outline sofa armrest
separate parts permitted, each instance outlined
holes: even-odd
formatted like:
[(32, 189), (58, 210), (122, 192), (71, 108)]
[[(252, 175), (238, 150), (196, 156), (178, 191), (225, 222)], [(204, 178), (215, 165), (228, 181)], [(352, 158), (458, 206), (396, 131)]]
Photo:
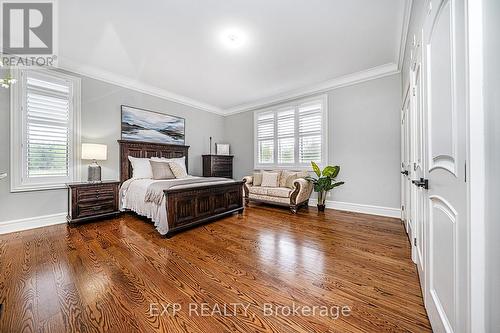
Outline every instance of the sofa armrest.
[(249, 194), (249, 187), (252, 186), (253, 182), (253, 176), (247, 176), (243, 177), (243, 179), (245, 182), (243, 187), (244, 191), (244, 197), (247, 198), (248, 198)]
[(310, 198), (313, 188), (313, 184), (307, 180), (303, 178), (299, 178), (293, 181), (293, 183), (295, 188), (291, 194), (290, 196), (291, 204), (294, 205), (298, 205), (306, 201)]
[(243, 177), (243, 180), (246, 180), (246, 183), (244, 183), (250, 185), (253, 184), (253, 176), (247, 176)]

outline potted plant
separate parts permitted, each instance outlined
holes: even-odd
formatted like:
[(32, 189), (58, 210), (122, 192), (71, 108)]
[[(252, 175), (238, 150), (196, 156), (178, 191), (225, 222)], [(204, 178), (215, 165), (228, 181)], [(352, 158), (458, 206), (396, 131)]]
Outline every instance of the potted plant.
[(318, 211), (323, 212), (325, 208), (325, 202), (328, 192), (334, 188), (344, 184), (345, 183), (341, 181), (336, 183), (336, 178), (340, 171), (340, 166), (326, 166), (322, 171), (316, 163), (312, 161), (311, 163), (313, 170), (317, 176), (317, 179), (307, 175), (306, 179), (310, 181), (314, 184), (314, 191), (318, 193), (318, 198), (317, 196), (318, 204), (317, 202)]

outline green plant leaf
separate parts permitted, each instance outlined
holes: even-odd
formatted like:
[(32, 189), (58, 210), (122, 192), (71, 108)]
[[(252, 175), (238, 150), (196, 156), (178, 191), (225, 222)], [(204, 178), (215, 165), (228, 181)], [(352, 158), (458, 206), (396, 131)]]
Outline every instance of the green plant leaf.
[(318, 165), (313, 161), (311, 161), (311, 163), (313, 170), (319, 178), (320, 176), (321, 178), (321, 171)]
[(333, 176), (336, 167), (332, 166), (328, 166), (324, 168), (323, 173), (322, 171), (323, 176), (328, 177), (334, 178)]
[(340, 166), (334, 166), (333, 169), (334, 167), (334, 171), (331, 177), (334, 178), (336, 178), (338, 175), (340, 171)]

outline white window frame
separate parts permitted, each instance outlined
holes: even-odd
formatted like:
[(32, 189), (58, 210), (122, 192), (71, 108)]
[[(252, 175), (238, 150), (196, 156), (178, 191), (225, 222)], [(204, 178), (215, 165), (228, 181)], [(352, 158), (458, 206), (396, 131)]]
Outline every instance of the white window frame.
[[(321, 100), (322, 102), (322, 108), (321, 112), (322, 116), (321, 149), (322, 161), (314, 161), (322, 168), (328, 164), (328, 95), (326, 94), (305, 98), (299, 99), (289, 102), (278, 104), (271, 107), (254, 111), (254, 169), (273, 169), (304, 170), (311, 171), (312, 169), (310, 163), (298, 163), (298, 140), (299, 136), (298, 129), (298, 117), (295, 117), (295, 130), (294, 134), (295, 142), (294, 153), (295, 159), (295, 163), (278, 163), (278, 149), (277, 116), (278, 112), (293, 108), (297, 113), (297, 106), (310, 102)], [(274, 121), (275, 126), (274, 131), (274, 163), (259, 163), (258, 148), (258, 135), (257, 130), (258, 120), (258, 116), (267, 113), (274, 113), (275, 120)]]
[[(66, 187), (66, 183), (79, 180), (81, 175), (81, 169), (79, 161), (80, 156), (81, 110), (81, 79), (73, 76), (52, 70), (46, 69), (41, 70), (29, 69), (12, 70), (12, 75), (17, 81), (11, 86), (10, 101), (10, 161), (11, 183), (11, 192), (17, 192), (56, 189), (61, 189)], [(71, 82), (73, 88), (72, 99), (70, 102), (70, 119), (69, 152), (69, 175), (64, 177), (60, 176), (28, 178), (27, 175), (26, 154), (25, 151), (26, 147), (25, 143), (27, 134), (25, 129), (26, 119), (26, 101), (24, 97), (26, 94), (26, 76), (29, 71), (35, 71), (37, 75), (58, 80), (63, 80)]]

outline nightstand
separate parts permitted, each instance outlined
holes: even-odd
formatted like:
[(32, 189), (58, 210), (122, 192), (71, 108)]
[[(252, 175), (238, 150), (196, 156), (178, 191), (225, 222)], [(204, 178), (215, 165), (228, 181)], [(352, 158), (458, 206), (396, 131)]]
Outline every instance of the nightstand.
[(119, 181), (104, 181), (97, 183), (82, 182), (80, 183), (71, 183), (67, 184), (69, 191), (68, 201), (69, 205), (67, 220), (70, 223), (75, 223), (84, 222), (93, 219), (103, 218), (116, 216), (120, 213), (119, 208)]
[(218, 177), (233, 178), (233, 155), (202, 155), (203, 167), (203, 177)]

